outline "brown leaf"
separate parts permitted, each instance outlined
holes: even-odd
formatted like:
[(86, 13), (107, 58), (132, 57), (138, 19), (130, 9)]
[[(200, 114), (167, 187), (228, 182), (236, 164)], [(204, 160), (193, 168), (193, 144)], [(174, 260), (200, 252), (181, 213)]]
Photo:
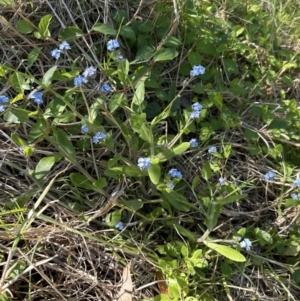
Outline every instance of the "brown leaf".
[(158, 272), (156, 272), (156, 279), (160, 281), (157, 284), (159, 288), (160, 292), (161, 293), (166, 295), (169, 296), (168, 287), (166, 282), (162, 273)]
[(123, 282), (119, 292), (115, 300), (113, 301), (132, 301), (132, 294), (133, 286), (130, 272), (131, 262), (129, 262), (127, 266), (124, 268), (123, 273)]

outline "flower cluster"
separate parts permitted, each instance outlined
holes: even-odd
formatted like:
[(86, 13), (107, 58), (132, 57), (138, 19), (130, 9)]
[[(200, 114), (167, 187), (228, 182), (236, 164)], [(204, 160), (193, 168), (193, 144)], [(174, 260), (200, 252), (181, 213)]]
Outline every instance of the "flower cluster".
[(93, 137), (92, 139), (94, 144), (98, 144), (100, 142), (98, 141), (104, 140), (107, 136), (108, 135), (103, 132), (97, 132)]
[(250, 251), (250, 249), (252, 246), (252, 242), (247, 238), (243, 239), (240, 243), (240, 247), (246, 249), (248, 251)]
[(215, 146), (211, 146), (210, 148), (209, 146), (208, 153), (212, 154), (210, 153), (213, 153), (217, 152), (217, 147)]
[(111, 86), (109, 84), (105, 83), (100, 87), (100, 92), (104, 93), (107, 92), (111, 92), (112, 90)]
[(29, 98), (34, 100), (32, 101), (37, 104), (35, 105), (39, 105), (43, 104), (43, 94), (40, 92), (36, 92), (29, 96)]
[(267, 172), (264, 176), (265, 180), (274, 180), (276, 176), (274, 172), (271, 171)]
[(4, 95), (0, 95), (0, 112), (4, 112), (5, 110), (5, 106), (9, 100), (9, 99), (8, 97)]
[(113, 51), (118, 48), (120, 47), (119, 43), (117, 39), (111, 39), (113, 40), (109, 40), (107, 44), (107, 48), (109, 51)]
[(182, 173), (178, 170), (174, 168), (170, 170), (168, 174), (169, 174), (171, 178), (176, 178), (181, 179), (182, 177)]
[(192, 107), (192, 112), (190, 114), (190, 118), (192, 119), (199, 118), (201, 113), (202, 108), (203, 108), (201, 104), (197, 102), (198, 103), (194, 103), (191, 107)]
[(59, 48), (57, 48), (51, 51), (51, 56), (55, 58), (57, 60), (58, 60), (62, 52), (62, 51), (71, 49), (70, 44), (69, 46), (68, 42), (64, 41), (61, 44), (60, 42)]
[(85, 69), (82, 75), (78, 75), (78, 76), (74, 78), (74, 86), (78, 87), (82, 85), (82, 84), (87, 82), (89, 78), (95, 78), (97, 73), (97, 69), (95, 67), (91, 66)]
[(115, 228), (121, 231), (124, 229), (124, 226), (122, 222), (120, 221), (119, 221), (115, 224)]
[(191, 147), (195, 148), (198, 147), (199, 143), (198, 143), (197, 139), (194, 138), (189, 141), (189, 142), (191, 146)]
[(203, 75), (205, 72), (205, 68), (203, 66), (199, 65), (200, 66), (193, 66), (193, 68), (190, 72), (190, 76), (193, 77), (200, 75)]
[(221, 177), (220, 179), (219, 177), (219, 182), (221, 186), (224, 186), (226, 183), (225, 179)]
[(150, 167), (151, 163), (151, 159), (146, 157), (140, 157), (142, 158), (138, 158), (138, 166), (142, 171), (146, 170)]
[(292, 199), (295, 200), (299, 200), (299, 195), (295, 193), (292, 193), (291, 196)]
[(82, 135), (83, 134), (89, 133), (88, 132), (89, 130), (87, 125), (83, 125), (81, 128)]

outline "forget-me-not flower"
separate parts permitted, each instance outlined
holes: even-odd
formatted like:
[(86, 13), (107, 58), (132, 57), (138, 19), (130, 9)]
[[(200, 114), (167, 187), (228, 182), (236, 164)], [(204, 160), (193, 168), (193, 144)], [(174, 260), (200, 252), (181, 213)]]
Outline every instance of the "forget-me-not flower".
[(219, 182), (221, 186), (224, 186), (226, 182), (224, 178), (220, 177), (222, 178), (219, 178)]
[(189, 142), (191, 146), (191, 147), (195, 148), (198, 147), (199, 143), (198, 143), (197, 139), (194, 138), (189, 141)]
[(38, 105), (44, 104), (43, 103), (43, 94), (40, 92), (35, 92), (34, 94), (30, 96), (31, 100), (32, 98), (34, 102)]
[(193, 111), (190, 114), (190, 118), (192, 119), (199, 118), (201, 113), (202, 108), (203, 108), (201, 104), (197, 102), (198, 103), (195, 103), (191, 106)]
[(61, 50), (67, 50), (71, 49), (71, 48), (68, 42), (64, 41), (60, 43), (59, 48)]
[(56, 48), (57, 49), (52, 50), (51, 52), (51, 56), (55, 58), (55, 59), (59, 59), (59, 58), (61, 54), (61, 50), (60, 50)]
[(300, 185), (300, 179), (296, 179), (294, 182), (294, 186), (298, 187), (299, 189)]
[(252, 242), (247, 238), (244, 239), (244, 240), (240, 242), (240, 247), (243, 248), (244, 248), (248, 251), (250, 251), (251, 245), (252, 247)]
[(180, 178), (178, 179), (182, 178), (182, 173), (178, 170), (174, 168), (169, 171), (169, 175), (173, 178)]
[(117, 39), (111, 39), (113, 40), (109, 40), (107, 44), (107, 49), (110, 51), (112, 51), (120, 47), (119, 43)]
[(116, 55), (115, 59), (117, 60), (115, 61), (119, 61), (118, 62), (124, 59), (123, 55), (122, 54), (117, 54), (119, 55)]
[(120, 221), (119, 221), (115, 224), (115, 228), (121, 231), (124, 229), (124, 226), (122, 222)]
[(209, 146), (208, 153), (212, 154), (211, 153), (217, 152), (217, 147), (215, 146), (211, 146), (210, 148)]
[(167, 187), (171, 189), (172, 191), (174, 187), (174, 185), (172, 181), (171, 181), (167, 183)]
[(74, 78), (74, 85), (78, 87), (82, 85), (86, 80), (86, 78), (84, 76), (80, 75)]
[(140, 157), (142, 158), (138, 158), (138, 166), (142, 171), (146, 170), (150, 167), (151, 163), (151, 159), (146, 157)]
[(83, 134), (89, 133), (88, 132), (89, 130), (87, 125), (83, 125), (81, 128), (82, 135)]
[(97, 73), (97, 69), (95, 67), (91, 66), (89, 67), (87, 67), (83, 73), (83, 76), (87, 78), (87, 77), (91, 77), (93, 78), (95, 77)]
[(105, 83), (101, 86), (100, 91), (100, 92), (104, 93), (107, 92), (111, 92), (112, 90), (111, 86), (109, 84)]
[(0, 95), (0, 104), (6, 104), (9, 100), (9, 98), (8, 97), (4, 95)]
[(0, 105), (0, 112), (4, 112), (5, 110), (5, 106), (4, 105)]
[(107, 136), (108, 135), (103, 132), (97, 132), (93, 137), (92, 139), (94, 144), (98, 144), (100, 140), (102, 140), (106, 138)]
[(190, 74), (192, 77), (204, 74), (205, 72), (205, 68), (203, 66), (199, 65), (200, 66), (193, 66), (193, 68), (190, 72)]
[(274, 172), (271, 171), (267, 172), (264, 176), (265, 180), (274, 180), (276, 176)]
[(299, 200), (299, 195), (295, 193), (292, 193), (291, 196), (292, 199), (295, 200)]

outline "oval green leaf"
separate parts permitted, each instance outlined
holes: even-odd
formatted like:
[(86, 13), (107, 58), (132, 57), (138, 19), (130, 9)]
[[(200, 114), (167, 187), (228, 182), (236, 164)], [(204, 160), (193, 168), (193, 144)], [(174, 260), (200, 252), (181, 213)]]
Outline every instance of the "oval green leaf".
[(178, 51), (172, 48), (161, 48), (163, 49), (159, 49), (154, 55), (154, 60), (155, 62), (160, 61), (169, 61), (173, 59), (178, 56)]
[(205, 245), (211, 249), (232, 260), (232, 261), (241, 262), (245, 262), (246, 260), (246, 259), (241, 253), (234, 249), (227, 246), (205, 241), (204, 240)]

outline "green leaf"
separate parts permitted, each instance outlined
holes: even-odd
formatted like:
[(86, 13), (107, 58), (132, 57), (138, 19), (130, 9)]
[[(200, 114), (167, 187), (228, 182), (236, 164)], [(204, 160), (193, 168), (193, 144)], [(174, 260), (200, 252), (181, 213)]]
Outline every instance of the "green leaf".
[(245, 194), (233, 194), (235, 195), (231, 195), (224, 198), (223, 197), (219, 197), (217, 198), (217, 202), (219, 205), (223, 205), (231, 203), (247, 197), (249, 195)]
[(178, 51), (172, 48), (162, 48), (155, 52), (154, 56), (154, 60), (155, 62), (160, 61), (168, 61), (173, 59), (178, 56)]
[(151, 182), (155, 185), (157, 185), (159, 183), (161, 175), (161, 169), (159, 165), (160, 164), (151, 164), (148, 170), (149, 175)]
[(300, 269), (297, 269), (293, 272), (292, 277), (293, 281), (297, 284), (300, 284)]
[(129, 177), (138, 177), (145, 176), (145, 173), (141, 171), (141, 170), (134, 166), (129, 166), (125, 165), (127, 166), (121, 166), (113, 167), (107, 170), (110, 171), (111, 171), (119, 175), (125, 175)]
[(10, 76), (10, 83), (16, 92), (24, 93), (24, 91), (27, 86), (25, 82), (25, 79), (22, 73), (17, 71)]
[(19, 32), (23, 34), (28, 34), (34, 31), (34, 27), (29, 21), (22, 19), (20, 20), (18, 20), (16, 24), (16, 27)]
[(207, 181), (208, 181), (212, 174), (212, 173), (211, 169), (210, 164), (209, 162), (205, 162), (202, 168), (202, 178), (206, 180)]
[(195, 233), (192, 232), (180, 225), (179, 223), (173, 221), (171, 222), (166, 222), (166, 223), (169, 227), (174, 229), (175, 228), (182, 236), (186, 237), (192, 242), (196, 242), (196, 237)]
[(56, 64), (55, 66), (51, 67), (44, 75), (43, 77), (42, 84), (46, 86), (47, 87), (49, 87), (52, 81), (52, 79), (53, 75), (57, 68)]
[(35, 169), (35, 177), (36, 179), (40, 179), (44, 177), (51, 169), (55, 163), (59, 161), (62, 157), (61, 155), (57, 155), (55, 156), (51, 156), (42, 158), (37, 165)]
[(228, 144), (224, 146), (224, 152), (223, 150), (224, 156), (227, 160), (228, 159), (230, 155), (232, 147), (230, 144)]
[(143, 207), (144, 203), (141, 199), (133, 200), (127, 200), (121, 201), (123, 200), (119, 199), (118, 202), (119, 203), (124, 205), (129, 208), (130, 208), (134, 211), (137, 211)]
[(129, 120), (132, 128), (135, 132), (140, 132), (140, 130), (143, 124), (146, 120), (146, 115), (145, 113), (139, 114), (132, 113)]
[(89, 190), (98, 191), (96, 188), (88, 178), (84, 175), (80, 173), (71, 173), (70, 175), (70, 179), (74, 186), (82, 188)]
[(83, 31), (79, 28), (75, 26), (70, 26), (66, 28), (59, 34), (59, 40), (64, 41), (65, 39), (68, 43), (73, 42), (78, 38), (82, 36), (83, 35)]
[(56, 147), (62, 152), (64, 156), (70, 156), (75, 162), (76, 160), (76, 153), (72, 143), (67, 133), (60, 129), (53, 129), (54, 135), (56, 137), (57, 143)]
[(145, 61), (149, 60), (153, 54), (155, 49), (149, 46), (145, 46), (138, 49), (135, 59), (135, 61), (133, 62)]
[(145, 90), (145, 85), (143, 80), (139, 80), (135, 87), (135, 92), (132, 101), (131, 107), (133, 108), (133, 104), (138, 105), (136, 106), (140, 107), (144, 100)]
[(266, 244), (264, 243), (271, 244), (273, 243), (273, 239), (271, 235), (267, 232), (259, 229), (260, 228), (256, 228), (254, 231), (256, 235), (257, 238), (262, 245)]
[(21, 109), (12, 109), (4, 113), (3, 119), (8, 122), (15, 123), (23, 123), (28, 121), (32, 112), (30, 111), (25, 110)]
[(37, 139), (43, 136), (47, 130), (47, 123), (44, 118), (40, 118), (31, 128), (29, 133), (28, 134), (28, 143), (32, 143), (33, 142)]
[(179, 145), (175, 146), (174, 148), (170, 149), (163, 153), (160, 153), (156, 156), (159, 158), (160, 162), (164, 162), (171, 159), (172, 158), (176, 156), (180, 155), (186, 151), (190, 146), (190, 143), (188, 142), (184, 142)]
[(188, 212), (192, 206), (187, 200), (184, 196), (174, 191), (170, 191), (162, 190), (162, 193), (171, 205), (176, 209), (180, 211)]
[(121, 104), (123, 99), (124, 99), (124, 94), (122, 93), (115, 93), (117, 94), (113, 94), (110, 99), (109, 102), (108, 107), (109, 105), (109, 111), (112, 113), (119, 108)]
[(176, 47), (182, 45), (182, 43), (179, 39), (174, 36), (170, 36), (165, 42), (164, 45), (168, 47)]
[(239, 262), (245, 262), (246, 260), (246, 259), (241, 253), (234, 249), (224, 245), (221, 245), (214, 243), (206, 241), (204, 241), (205, 245), (211, 249), (232, 260), (232, 261)]
[(107, 186), (107, 182), (105, 178), (102, 177), (100, 178), (93, 183), (93, 185), (99, 188), (103, 188)]
[(22, 139), (13, 133), (11, 133), (11, 138), (13, 142), (14, 142), (19, 146), (25, 146), (26, 144)]
[(92, 29), (93, 30), (101, 33), (107, 35), (116, 35), (117, 33), (117, 32), (114, 28), (113, 29), (110, 25), (101, 23), (97, 23), (97, 25), (96, 23)]
[(123, 26), (122, 26), (120, 31), (120, 35), (127, 39), (131, 40), (133, 43), (136, 39), (136, 36), (134, 30), (130, 27), (125, 25)]
[(149, 103), (148, 102), (147, 108), (146, 106), (145, 112), (147, 116), (147, 119), (152, 119), (156, 116), (161, 113), (161, 109), (162, 109), (160, 104), (158, 103), (160, 102), (154, 101)]
[(33, 64), (37, 59), (42, 49), (41, 47), (36, 47), (30, 51), (27, 58), (28, 60), (28, 67), (31, 67)]
[(51, 36), (50, 32), (48, 28), (49, 28), (50, 22), (52, 18), (52, 15), (48, 14), (43, 17), (42, 18), (39, 23), (38, 28), (38, 32), (35, 32), (34, 35), (36, 38), (41, 39), (46, 39)]

